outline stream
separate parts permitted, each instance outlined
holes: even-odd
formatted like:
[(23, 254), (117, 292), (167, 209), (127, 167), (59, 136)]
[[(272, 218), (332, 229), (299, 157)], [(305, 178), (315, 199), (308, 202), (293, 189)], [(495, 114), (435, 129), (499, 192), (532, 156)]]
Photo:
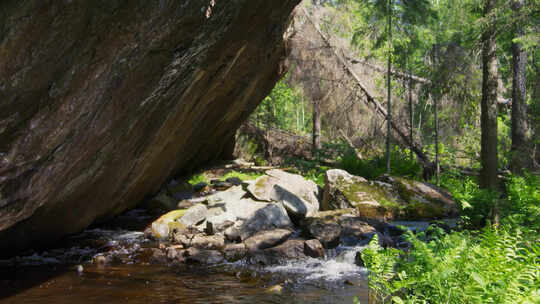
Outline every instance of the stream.
[[(44, 251), (32, 252), (6, 260), (0, 260), (0, 303), (146, 303), (352, 303), (355, 296), (363, 303), (367, 303), (367, 292), (366, 269), (354, 265), (354, 255), (361, 247), (340, 247), (327, 251), (325, 260), (311, 258), (301, 261), (290, 262), (284, 265), (270, 266), (248, 265), (244, 262), (226, 263), (214, 266), (170, 265), (152, 263), (148, 249), (157, 247), (156, 243), (146, 238), (142, 231), (154, 218), (141, 209), (135, 209), (120, 216), (109, 223), (88, 229), (80, 234), (70, 237), (55, 247)], [(107, 260), (105, 265), (94, 261)]]

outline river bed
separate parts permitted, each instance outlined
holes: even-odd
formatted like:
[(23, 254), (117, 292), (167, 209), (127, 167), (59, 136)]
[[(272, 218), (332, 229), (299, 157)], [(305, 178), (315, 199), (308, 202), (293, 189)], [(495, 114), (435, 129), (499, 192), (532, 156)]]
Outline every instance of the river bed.
[[(144, 237), (143, 229), (153, 218), (147, 215), (144, 210), (137, 209), (120, 216), (111, 223), (89, 229), (80, 234), (69, 238), (55, 248), (44, 251), (34, 252), (7, 260), (0, 261), (0, 303), (100, 303), (281, 303), (352, 303), (355, 296), (363, 303), (367, 303), (366, 269), (354, 265), (354, 254), (360, 247), (341, 247), (327, 252), (326, 260), (310, 259), (274, 266), (262, 266), (248, 265), (243, 262), (229, 263), (214, 266), (170, 265), (149, 263), (144, 256), (145, 249), (157, 245)], [(103, 265), (91, 262), (101, 255), (112, 262)]]

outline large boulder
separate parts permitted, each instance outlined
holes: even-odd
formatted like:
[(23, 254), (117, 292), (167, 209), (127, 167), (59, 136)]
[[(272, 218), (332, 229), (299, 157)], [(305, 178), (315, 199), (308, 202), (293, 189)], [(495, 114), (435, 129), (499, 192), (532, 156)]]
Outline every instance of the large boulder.
[(383, 181), (392, 184), (394, 189), (407, 204), (406, 208), (404, 209), (405, 215), (408, 219), (414, 219), (437, 218), (455, 216), (458, 214), (458, 208), (450, 193), (434, 185), (428, 183), (397, 177), (384, 176)]
[(257, 199), (263, 201), (274, 201), (281, 202), (292, 217), (301, 218), (311, 215), (319, 210), (319, 188), (313, 181), (307, 180), (300, 175), (288, 173), (281, 170), (276, 169), (266, 171), (266, 175), (261, 176), (249, 184), (247, 188), (250, 193)]
[(276, 229), (276, 228), (293, 229), (293, 224), (284, 207), (278, 203), (269, 203), (248, 215), (238, 227), (239, 235), (242, 240), (246, 239), (260, 231)]
[(394, 209), (398, 206), (396, 200), (388, 190), (383, 186), (371, 184), (364, 178), (352, 175), (345, 171), (340, 169), (332, 169), (325, 172), (325, 184), (321, 208), (323, 210), (328, 210), (350, 208), (355, 208), (360, 216), (375, 218), (392, 218)]
[(368, 181), (361, 177), (351, 175), (343, 170), (333, 169), (326, 172), (322, 204), (322, 210), (331, 210), (345, 208), (355, 208), (358, 216), (375, 219), (387, 220), (392, 219), (406, 219), (410, 220), (425, 219), (433, 219), (457, 215), (456, 205), (449, 194), (441, 189), (429, 184), (403, 178), (391, 177), (386, 176), (377, 181)]
[(180, 170), (190, 170), (222, 155), (229, 156), (235, 131), (287, 70), (282, 63), (287, 51), (284, 39), (292, 11), (300, 0), (267, 1), (263, 0), (216, 1), (49, 1), (7, 0), (0, 3), (0, 148), (0, 243), (5, 244), (1, 255), (8, 255), (28, 247), (56, 241), (61, 237), (80, 231), (95, 221), (108, 219), (138, 204), (147, 195), (158, 192), (161, 185)]
[[(206, 218), (206, 224), (205, 228), (213, 233), (220, 232), (224, 232), (227, 237), (234, 240), (238, 239), (245, 240), (259, 231), (268, 230), (279, 228), (292, 229), (293, 224), (285, 209), (281, 203), (271, 203), (256, 201), (249, 198), (243, 198), (246, 192), (242, 190), (241, 186), (234, 186), (228, 190), (211, 196), (207, 198), (207, 206), (208, 210)], [(230, 223), (234, 223), (233, 227)]]

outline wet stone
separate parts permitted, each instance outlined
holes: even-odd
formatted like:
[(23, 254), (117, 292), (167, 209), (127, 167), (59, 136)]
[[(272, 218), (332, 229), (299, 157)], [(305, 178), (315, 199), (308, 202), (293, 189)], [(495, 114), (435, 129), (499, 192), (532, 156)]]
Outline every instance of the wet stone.
[(192, 247), (184, 252), (185, 259), (188, 263), (211, 264), (215, 264), (223, 262), (224, 258), (223, 254), (219, 251), (215, 250), (204, 250)]
[(242, 259), (246, 256), (247, 252), (247, 248), (246, 248), (245, 244), (241, 243), (239, 244), (227, 244), (224, 249), (223, 252), (226, 260), (230, 262), (235, 262)]
[(182, 249), (183, 251), (183, 246), (181, 245), (173, 245), (171, 246), (170, 246), (165, 249), (166, 255), (169, 260), (177, 259), (181, 254)]
[(180, 244), (187, 248), (187, 247), (191, 247), (191, 244), (192, 240), (195, 236), (195, 234), (183, 233), (177, 233), (173, 235), (173, 239), (175, 243)]
[(341, 232), (340, 237), (341, 243), (351, 246), (366, 242), (370, 240), (377, 231), (374, 227), (370, 225), (361, 218), (355, 217), (343, 217), (339, 219), (339, 223), (341, 227)]
[(230, 183), (225, 181), (213, 180), (211, 183), (214, 189), (218, 190), (219, 191), (225, 190), (233, 186), (234, 185)]
[(304, 253), (308, 256), (315, 258), (323, 258), (325, 255), (324, 249), (320, 241), (316, 239), (311, 239), (313, 240), (309, 240), (305, 241), (304, 246)]
[(289, 240), (280, 245), (263, 250), (260, 250), (249, 254), (249, 261), (254, 264), (268, 265), (281, 264), (291, 260), (296, 260), (306, 258), (306, 256), (304, 253), (304, 240), (293, 239), (295, 240)]
[(150, 258), (151, 262), (158, 263), (166, 263), (167, 261), (167, 257), (163, 250), (156, 248), (152, 248), (151, 251), (152, 253)]
[(361, 267), (365, 267), (365, 263), (364, 263), (361, 253), (361, 251), (357, 251), (359, 252), (356, 252), (355, 257), (355, 263), (356, 265)]
[(223, 249), (225, 246), (225, 241), (224, 236), (220, 235), (205, 236), (201, 235), (195, 235), (191, 241), (190, 245), (193, 247), (200, 249), (216, 250)]
[(208, 187), (208, 184), (203, 182), (199, 182), (201, 183), (198, 183), (194, 185), (193, 186), (193, 190), (196, 192), (202, 192), (204, 188)]
[(229, 177), (231, 178), (227, 178), (225, 181), (235, 186), (237, 186), (242, 185), (243, 181), (240, 178), (236, 177)]
[(240, 230), (237, 228), (233, 226), (232, 226), (225, 229), (224, 234), (227, 240), (228, 240), (231, 242), (239, 242), (241, 241)]
[(293, 233), (289, 230), (285, 229), (273, 229), (275, 230), (262, 231), (248, 238), (244, 242), (248, 250), (251, 251), (261, 250), (275, 246), (281, 244)]
[(208, 235), (212, 235), (218, 232), (220, 232), (224, 231), (235, 224), (233, 221), (226, 220), (223, 222), (219, 223), (215, 223), (210, 220), (209, 219), (206, 223), (205, 233)]
[(318, 239), (320, 241), (324, 248), (329, 249), (337, 247), (339, 244), (341, 229), (340, 225), (336, 223), (324, 223), (315, 221), (307, 227), (309, 235), (314, 238)]

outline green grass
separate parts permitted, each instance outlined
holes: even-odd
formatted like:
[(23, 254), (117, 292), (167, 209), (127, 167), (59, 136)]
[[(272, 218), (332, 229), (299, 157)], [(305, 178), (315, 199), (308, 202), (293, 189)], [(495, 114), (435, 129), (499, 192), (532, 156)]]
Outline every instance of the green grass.
[(209, 181), (205, 175), (206, 174), (202, 173), (200, 174), (196, 174), (191, 176), (188, 181), (191, 185), (195, 185), (199, 183), (203, 182), (208, 184), (209, 182)]
[[(224, 181), (228, 178), (235, 177), (236, 177), (242, 180), (242, 181), (251, 180), (255, 179), (264, 174), (261, 172), (242, 172), (233, 170), (228, 172), (219, 178), (219, 180)], [(191, 185), (195, 185), (202, 182), (209, 184), (211, 182), (210, 181), (207, 176), (203, 173), (199, 173), (199, 174), (192, 175), (188, 180), (188, 181)]]
[(235, 170), (228, 172), (220, 178), (221, 181), (225, 181), (227, 179), (232, 177), (236, 177), (242, 180), (242, 181), (251, 180), (258, 178), (260, 176), (265, 175), (261, 172), (244, 172), (234, 171)]

